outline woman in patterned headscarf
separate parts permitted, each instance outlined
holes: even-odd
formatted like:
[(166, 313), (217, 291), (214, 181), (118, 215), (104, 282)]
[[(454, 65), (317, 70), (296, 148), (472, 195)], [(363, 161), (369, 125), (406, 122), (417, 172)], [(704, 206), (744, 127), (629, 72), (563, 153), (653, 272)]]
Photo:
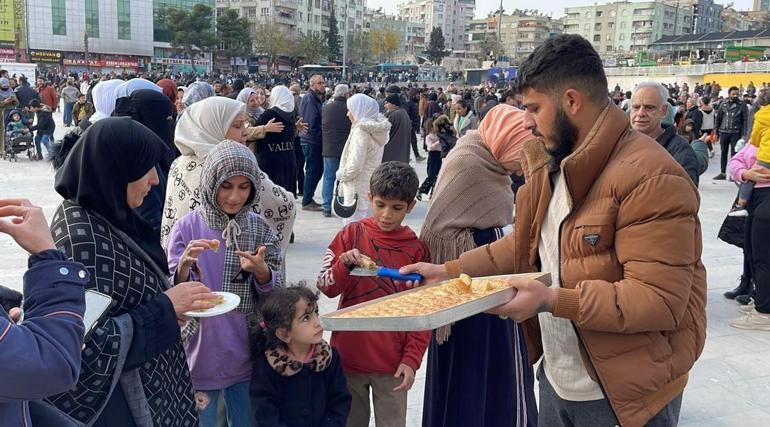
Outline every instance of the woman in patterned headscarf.
[(123, 426), (154, 425), (197, 426), (198, 420), (178, 321), (185, 321), (184, 312), (213, 307), (206, 300), (216, 298), (203, 284), (189, 282), (169, 288), (166, 256), (153, 229), (135, 212), (152, 186), (158, 183), (155, 166), (165, 149), (163, 141), (144, 126), (128, 118), (106, 118), (92, 125), (81, 137), (56, 174), (55, 189), (64, 199), (54, 214), (51, 229), (56, 246), (73, 259), (85, 265), (91, 275), (87, 287), (108, 295), (114, 299), (106, 317), (85, 342), (78, 386), (71, 391), (48, 398), (48, 402), (76, 421), (91, 426)]
[[(226, 97), (210, 97), (194, 104), (186, 109), (177, 123), (175, 133), (175, 144), (182, 154), (172, 164), (168, 179), (164, 212), (161, 229), (161, 243), (166, 248), (171, 228), (181, 217), (201, 205), (202, 198), (199, 187), (201, 182), (201, 173), (208, 155), (213, 148), (222, 141), (227, 139), (245, 144), (247, 139), (245, 104)], [(264, 172), (260, 171), (261, 186), (258, 191), (254, 207), (255, 212), (264, 216), (280, 243), (281, 251), (285, 254), (296, 215), (293, 196), (285, 190), (272, 182)]]

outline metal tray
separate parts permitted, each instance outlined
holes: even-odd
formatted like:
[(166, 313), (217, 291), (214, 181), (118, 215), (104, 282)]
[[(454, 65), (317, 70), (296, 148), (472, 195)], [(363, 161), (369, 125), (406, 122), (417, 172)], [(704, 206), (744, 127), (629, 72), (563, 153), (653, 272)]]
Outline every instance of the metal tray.
[[(336, 331), (422, 331), (434, 329), (488, 310), (508, 302), (514, 296), (514, 288), (504, 289), (475, 300), (426, 315), (414, 316), (384, 317), (338, 318), (333, 316), (358, 309), (366, 306), (402, 296), (406, 294), (416, 292), (427, 287), (420, 287), (372, 300), (320, 316), (321, 325), (325, 330)], [(550, 286), (551, 282), (550, 273), (525, 273), (521, 274), (477, 277), (472, 280), (496, 279), (514, 277), (528, 277)], [(447, 282), (442, 282), (428, 287), (440, 286)]]

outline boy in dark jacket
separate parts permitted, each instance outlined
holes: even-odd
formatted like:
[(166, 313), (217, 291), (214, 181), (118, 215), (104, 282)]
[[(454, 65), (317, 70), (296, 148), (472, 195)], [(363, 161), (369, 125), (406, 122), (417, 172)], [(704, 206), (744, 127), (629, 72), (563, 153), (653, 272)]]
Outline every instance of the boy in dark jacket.
[(88, 102), (85, 94), (80, 94), (77, 101), (74, 106), (72, 114), (75, 126), (79, 126), (80, 122), (88, 119), (95, 113), (95, 109), (92, 103)]
[(31, 100), (28, 106), (29, 112), (37, 115), (37, 123), (29, 129), (37, 132), (34, 140), (36, 148), (36, 160), (43, 160), (41, 148), (41, 143), (46, 147), (46, 151), (51, 155), (52, 149), (53, 137), (56, 125), (52, 116), (52, 109), (47, 105), (42, 104), (37, 100)]
[[(371, 176), (369, 200), (373, 215), (368, 218), (348, 224), (336, 236), (327, 250), (317, 282), (318, 289), (330, 298), (340, 296), (339, 309), (406, 290), (406, 286), (387, 278), (351, 276), (351, 270), (364, 264), (366, 256), (379, 266), (395, 268), (430, 259), (429, 251), (410, 228), (402, 225), (405, 216), (413, 209), (419, 184), (415, 171), (408, 164), (393, 161), (381, 164)], [(431, 336), (431, 331), (415, 332), (332, 332), (331, 344), (340, 354), (352, 400), (348, 426), (369, 426), (370, 412), (370, 392), (373, 398), (376, 425), (404, 425), (406, 417), (407, 392), (411, 388)]]
[(4, 383), (0, 397), (0, 423), (5, 426), (27, 426), (31, 424), (28, 400), (36, 400), (69, 390), (75, 386), (79, 377), (84, 333), (83, 316), (85, 308), (84, 287), (88, 281), (89, 275), (82, 264), (68, 261), (63, 253), (56, 249), (41, 209), (24, 200), (2, 199), (0, 203), (0, 218), (12, 218), (20, 222), (0, 221), (0, 232), (12, 236), (22, 248), (32, 254), (28, 262), (29, 268), (24, 277), (24, 320), (19, 324), (20, 311), (17, 307), (7, 311), (0, 306), (0, 377)]

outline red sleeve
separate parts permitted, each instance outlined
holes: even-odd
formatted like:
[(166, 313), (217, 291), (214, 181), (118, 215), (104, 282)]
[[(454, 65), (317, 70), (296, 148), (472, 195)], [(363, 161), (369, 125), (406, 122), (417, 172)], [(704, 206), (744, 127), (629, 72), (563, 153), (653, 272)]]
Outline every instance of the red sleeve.
[(340, 261), (339, 256), (344, 253), (353, 248), (350, 230), (350, 226), (346, 226), (338, 233), (328, 247), (324, 256), (322, 267), (317, 279), (317, 288), (328, 297), (333, 298), (344, 292), (348, 286), (357, 282), (350, 277), (350, 271), (346, 265)]
[[(407, 333), (407, 341), (401, 363), (411, 367), (415, 372), (419, 369), (432, 335), (432, 331), (421, 331), (417, 332), (411, 332)], [(418, 260), (424, 262), (430, 262), (430, 254), (426, 245), (420, 241), (422, 248), (422, 254), (417, 257)]]

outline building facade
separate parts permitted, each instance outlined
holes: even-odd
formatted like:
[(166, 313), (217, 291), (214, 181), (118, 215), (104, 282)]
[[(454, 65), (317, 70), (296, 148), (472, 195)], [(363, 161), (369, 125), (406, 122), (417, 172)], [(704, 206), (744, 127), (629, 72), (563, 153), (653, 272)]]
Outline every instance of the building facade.
[(548, 39), (562, 33), (562, 19), (553, 19), (549, 16), (538, 14), (528, 14), (521, 11), (515, 11), (510, 15), (502, 14), (502, 19), (497, 15), (469, 21), (466, 32), (467, 36), (465, 48), (466, 55), (484, 60), (493, 59), (486, 50), (491, 47), (496, 47), (499, 29), (501, 48), (501, 55), (493, 55), (497, 57), (504, 56), (515, 62), (523, 60)]
[(380, 11), (368, 10), (365, 15), (364, 31), (368, 32), (387, 29), (392, 30), (398, 34), (400, 39), (399, 47), (395, 55), (398, 62), (409, 57), (422, 56), (426, 46), (427, 37), (425, 24), (418, 22), (413, 22), (402, 19), (398, 16), (385, 14)]
[(153, 2), (149, 0), (120, 0), (108, 2), (93, 0), (27, 0), (25, 9), (27, 22), (32, 24), (27, 27), (27, 41), (29, 48), (29, 60), (45, 67), (61, 68), (73, 72), (78, 72), (87, 68), (102, 71), (134, 71), (145, 66), (149, 58), (153, 56)]
[(754, 0), (752, 10), (755, 11), (763, 11), (770, 12), (770, 0)]
[[(203, 4), (214, 10), (216, 5), (215, 0), (153, 0), (151, 20), (153, 43), (152, 68), (157, 71), (161, 70), (175, 72), (189, 72), (193, 70), (192, 61), (195, 61), (195, 67), (197, 71), (205, 70), (210, 71), (212, 67), (211, 53), (207, 53), (200, 57), (191, 59), (175, 52), (171, 47), (173, 35), (166, 26), (164, 20), (164, 11), (170, 8), (190, 10), (197, 4)], [(213, 20), (212, 29), (214, 24)]]
[(602, 5), (565, 8), (564, 32), (570, 34), (579, 34), (591, 42), (599, 53), (604, 56), (614, 56), (645, 51), (657, 40), (664, 36), (670, 35), (691, 34), (693, 30), (693, 9), (689, 7), (678, 7), (656, 1), (652, 2), (631, 2), (625, 1)]
[(693, 23), (692, 34), (707, 34), (721, 31), (721, 13), (724, 7), (720, 4), (715, 3), (714, 0), (666, 0), (665, 2), (671, 6), (688, 7), (692, 8), (693, 18)]
[(445, 40), (445, 48), (451, 50), (465, 50), (466, 26), (473, 19), (475, 8), (475, 0), (412, 0), (406, 3), (398, 5), (398, 16), (407, 21), (425, 23), (426, 45), (433, 27), (441, 27)]

